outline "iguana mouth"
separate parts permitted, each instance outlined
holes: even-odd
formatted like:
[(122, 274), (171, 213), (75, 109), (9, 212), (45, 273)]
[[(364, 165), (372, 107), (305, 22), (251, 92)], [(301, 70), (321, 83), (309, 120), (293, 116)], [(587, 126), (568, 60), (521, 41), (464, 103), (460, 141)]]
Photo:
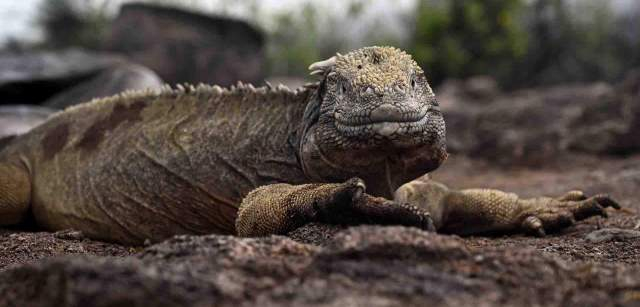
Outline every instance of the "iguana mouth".
[(336, 112), (335, 121), (336, 129), (346, 136), (361, 136), (374, 134), (383, 137), (392, 138), (404, 135), (412, 135), (424, 130), (431, 118), (441, 114), (436, 106), (435, 108), (424, 108), (424, 110), (418, 110), (406, 112), (391, 111), (385, 110), (385, 112), (376, 112), (379, 108), (369, 113), (369, 116), (352, 116), (348, 119)]
[(403, 123), (414, 123), (419, 122), (427, 116), (428, 108), (424, 108), (406, 111), (394, 106), (388, 104), (384, 104), (369, 112), (364, 112), (357, 114), (352, 114), (346, 115), (340, 112), (336, 112), (334, 117), (338, 125), (346, 127), (353, 127), (374, 126), (378, 124)]
[(365, 118), (360, 118), (353, 120), (343, 120), (337, 119), (336, 122), (340, 125), (347, 127), (360, 127), (373, 126), (382, 124), (397, 123), (414, 123), (419, 122), (426, 117), (426, 111), (422, 114), (416, 113), (407, 115), (403, 118), (393, 119), (381, 119), (373, 120)]
[(391, 136), (395, 134), (401, 135), (422, 129), (427, 123), (428, 117), (426, 114), (416, 120), (392, 121), (384, 121), (364, 123), (356, 125), (343, 124), (339, 121), (336, 121), (336, 126), (337, 130), (347, 135), (356, 135), (368, 132), (373, 132), (379, 135), (386, 136)]

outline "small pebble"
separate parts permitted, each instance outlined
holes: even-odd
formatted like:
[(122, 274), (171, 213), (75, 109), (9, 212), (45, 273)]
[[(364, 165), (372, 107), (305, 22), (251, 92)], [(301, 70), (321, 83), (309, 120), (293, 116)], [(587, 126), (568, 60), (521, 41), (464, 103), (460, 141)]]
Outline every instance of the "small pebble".
[(59, 239), (66, 240), (77, 240), (79, 241), (84, 239), (85, 238), (84, 234), (80, 231), (71, 229), (67, 230), (59, 231), (55, 233), (54, 232), (54, 237)]
[(597, 230), (590, 233), (585, 237), (586, 240), (595, 243), (599, 243), (613, 241), (625, 241), (636, 238), (640, 238), (640, 231), (636, 230), (627, 229), (611, 228), (605, 228), (603, 229)]

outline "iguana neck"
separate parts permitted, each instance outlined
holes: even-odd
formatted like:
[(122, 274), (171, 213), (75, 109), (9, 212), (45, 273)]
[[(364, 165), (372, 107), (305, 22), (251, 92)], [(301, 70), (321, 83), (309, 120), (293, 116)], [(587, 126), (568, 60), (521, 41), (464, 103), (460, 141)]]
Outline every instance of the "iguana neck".
[(339, 165), (330, 159), (328, 154), (324, 152), (317, 140), (313, 129), (311, 129), (303, 139), (300, 151), (300, 160), (304, 173), (311, 182), (343, 182), (351, 178), (356, 177), (363, 179), (367, 186), (367, 193), (377, 196), (387, 197), (391, 197), (396, 188), (405, 182), (399, 182), (385, 160), (377, 164), (372, 164), (368, 171), (364, 171), (359, 167), (355, 167), (351, 169)]
[(202, 144), (217, 144), (204, 150), (220, 160), (230, 161), (228, 168), (234, 168), (231, 173), (244, 177), (229, 182), (250, 182), (229, 188), (238, 190), (242, 194), (247, 190), (266, 184), (284, 182), (296, 184), (309, 182), (303, 174), (297, 154), (298, 145), (302, 136), (303, 118), (304, 111), (310, 98), (314, 92), (314, 88), (304, 87), (294, 90), (280, 86), (275, 88), (267, 87), (238, 86), (214, 97), (208, 102), (207, 111), (210, 115), (202, 115), (208, 123), (200, 126), (207, 130), (202, 134), (210, 138), (208, 143), (206, 137), (202, 139)]

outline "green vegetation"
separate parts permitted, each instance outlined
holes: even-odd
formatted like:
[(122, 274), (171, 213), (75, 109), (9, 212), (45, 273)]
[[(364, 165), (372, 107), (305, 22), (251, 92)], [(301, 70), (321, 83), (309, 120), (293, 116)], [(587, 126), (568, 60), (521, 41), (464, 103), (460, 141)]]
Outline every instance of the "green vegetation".
[[(299, 16), (286, 13), (279, 14), (274, 18), (275, 24), (273, 28), (269, 33), (268, 49), (269, 61), (269, 66), (272, 73), (280, 75), (293, 74), (300, 74), (304, 75), (307, 65), (316, 61), (320, 57), (320, 53), (317, 42), (320, 34), (317, 29), (317, 14), (315, 8), (307, 2), (302, 9)], [(302, 36), (300, 33), (306, 33)]]
[(414, 35), (410, 51), (436, 84), (446, 78), (462, 78), (480, 74), (490, 74), (500, 79), (506, 79), (511, 73), (512, 64), (520, 59), (525, 55), (527, 48), (527, 37), (523, 25), (518, 23), (524, 7), (521, 0), (453, 0), (448, 2), (436, 1), (419, 1), (416, 17)]
[(572, 8), (567, 1), (557, 0), (539, 0), (533, 3), (528, 13), (528, 36), (530, 47), (524, 60), (517, 63), (517, 71), (512, 72), (510, 81), (503, 81), (503, 83), (521, 86), (602, 80), (609, 81), (621, 80), (628, 69), (640, 66), (640, 5), (636, 2), (633, 7), (623, 14), (613, 14), (610, 2), (595, 0), (579, 0)]
[(614, 81), (621, 79), (629, 68), (640, 66), (640, 29), (638, 25), (640, 10), (638, 5), (627, 14), (614, 15), (610, 2), (595, 0), (580, 0), (573, 6), (562, 0), (538, 0), (534, 1), (514, 0), (465, 0), (437, 1), (421, 0), (418, 5), (411, 51), (436, 84), (446, 78), (464, 78), (479, 74), (486, 74), (495, 77), (503, 87), (510, 88), (572, 82), (583, 82), (599, 80)]

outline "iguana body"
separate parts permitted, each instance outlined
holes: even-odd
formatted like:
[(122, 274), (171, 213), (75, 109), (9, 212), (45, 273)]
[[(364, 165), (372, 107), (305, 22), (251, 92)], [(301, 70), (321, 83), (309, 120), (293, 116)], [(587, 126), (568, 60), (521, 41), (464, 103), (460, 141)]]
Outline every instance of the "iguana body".
[[(495, 191), (454, 192), (438, 184), (420, 179), (396, 191), (398, 187), (438, 167), (446, 157), (444, 146), (444, 122), (422, 71), (408, 55), (394, 48), (369, 47), (311, 66), (323, 76), (318, 84), (293, 91), (287, 89), (242, 85), (228, 89), (204, 86), (125, 94), (80, 105), (57, 114), (30, 132), (11, 141), (0, 153), (0, 225), (16, 224), (32, 213), (38, 225), (51, 230), (71, 228), (81, 230), (89, 237), (134, 244), (150, 239), (156, 241), (176, 234), (235, 233), (242, 235), (260, 235), (285, 232), (312, 220), (341, 223), (385, 223), (432, 227), (428, 214), (407, 202), (434, 212), (435, 226), (448, 232), (471, 233), (498, 230), (537, 230), (566, 226), (568, 215), (581, 218), (604, 213), (602, 207), (617, 204), (602, 195), (595, 198), (571, 197), (572, 202), (543, 199), (525, 204), (514, 195)], [(401, 204), (370, 196), (392, 197), (394, 192)], [(367, 182), (367, 194), (362, 180), (348, 179), (357, 176)]]

